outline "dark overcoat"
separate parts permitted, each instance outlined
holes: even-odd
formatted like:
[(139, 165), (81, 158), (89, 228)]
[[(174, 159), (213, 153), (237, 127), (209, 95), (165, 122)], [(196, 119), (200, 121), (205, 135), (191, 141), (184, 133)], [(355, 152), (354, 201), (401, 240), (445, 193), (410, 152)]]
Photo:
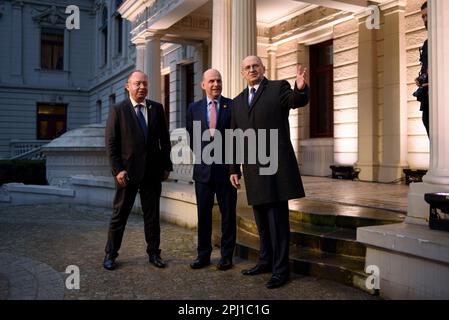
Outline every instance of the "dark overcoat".
[[(277, 151), (277, 169), (273, 175), (262, 175), (260, 169), (272, 165), (257, 155), (255, 163), (251, 164), (248, 155), (248, 144), (244, 143), (245, 155), (243, 163), (243, 173), (245, 181), (248, 205), (257, 205), (284, 201), (304, 197), (305, 195), (297, 161), (290, 138), (289, 115), (289, 110), (305, 106), (308, 102), (309, 96), (309, 89), (307, 85), (302, 91), (296, 87), (292, 90), (290, 84), (286, 81), (269, 81), (265, 77), (257, 91), (252, 103), (248, 106), (248, 87), (234, 99), (231, 121), (231, 128), (244, 130), (255, 129), (257, 140), (256, 145), (252, 149), (259, 153), (261, 147), (266, 149), (265, 155), (271, 155)], [(278, 131), (277, 150), (270, 150), (270, 128)], [(230, 174), (240, 174), (240, 165), (236, 163), (230, 166)], [(259, 134), (262, 129), (266, 129), (265, 139)]]

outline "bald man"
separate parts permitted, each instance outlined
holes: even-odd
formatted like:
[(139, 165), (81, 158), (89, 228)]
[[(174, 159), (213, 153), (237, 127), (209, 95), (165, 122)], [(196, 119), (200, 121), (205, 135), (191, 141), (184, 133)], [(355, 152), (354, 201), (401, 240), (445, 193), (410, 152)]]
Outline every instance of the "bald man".
[(115, 261), (118, 255), (128, 217), (133, 206), (137, 192), (139, 192), (143, 214), (145, 238), (147, 245), (146, 250), (151, 264), (159, 268), (164, 268), (165, 264), (160, 255), (160, 238), (159, 207), (161, 191), (161, 182), (169, 177), (169, 172), (173, 170), (170, 158), (171, 145), (163, 106), (159, 103), (146, 99), (149, 87), (148, 76), (137, 69), (129, 75), (126, 87), (130, 97), (110, 108), (105, 134), (106, 151), (111, 165), (111, 170), (116, 182), (116, 191), (113, 203), (113, 211), (109, 227), (107, 244), (105, 249), (106, 255), (102, 266), (108, 270), (114, 270), (116, 266)]
[[(222, 79), (218, 70), (210, 69), (204, 72), (201, 86), (207, 97), (190, 105), (187, 113), (186, 125), (190, 138), (191, 149), (195, 151), (194, 144), (200, 145), (199, 150), (203, 153), (204, 148), (215, 139), (220, 142), (216, 135), (221, 135), (221, 142), (219, 146), (223, 152), (221, 160), (207, 164), (200, 154), (195, 154), (196, 158), (202, 160), (194, 166), (193, 178), (195, 182), (195, 189), (197, 202), (198, 222), (198, 234), (197, 257), (190, 265), (192, 269), (199, 269), (209, 265), (212, 251), (211, 237), (212, 233), (212, 211), (214, 203), (214, 196), (216, 195), (221, 215), (221, 258), (216, 267), (223, 271), (231, 268), (236, 240), (236, 209), (237, 193), (229, 181), (229, 166), (224, 162), (225, 130), (230, 128), (232, 100), (221, 96), (222, 90)], [(207, 130), (211, 138), (207, 141), (194, 141), (194, 121), (201, 130), (201, 137)]]

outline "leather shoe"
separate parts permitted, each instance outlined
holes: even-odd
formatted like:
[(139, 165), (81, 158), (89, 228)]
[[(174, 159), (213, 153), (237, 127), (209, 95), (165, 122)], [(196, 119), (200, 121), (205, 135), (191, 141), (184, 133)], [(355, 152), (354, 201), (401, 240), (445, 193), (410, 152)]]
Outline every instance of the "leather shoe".
[(159, 255), (154, 254), (149, 256), (149, 262), (158, 268), (165, 268), (166, 264), (165, 263), (161, 258)]
[(208, 266), (210, 264), (210, 260), (208, 259), (202, 259), (198, 258), (190, 264), (190, 267), (193, 269), (199, 269)]
[(266, 287), (269, 289), (279, 288), (280, 287), (287, 283), (289, 279), (289, 277), (290, 276), (286, 275), (273, 274), (270, 280), (266, 283)]
[(108, 270), (114, 270), (116, 266), (115, 262), (115, 258), (110, 257), (112, 256), (106, 255), (103, 262), (103, 267)]
[(232, 268), (233, 264), (231, 259), (222, 257), (218, 263), (217, 265), (217, 269), (223, 271), (225, 271)]
[(246, 269), (242, 270), (242, 274), (245, 275), (256, 275), (264, 273), (268, 273), (272, 272), (272, 269), (270, 265), (264, 264), (257, 264), (256, 266), (250, 269)]

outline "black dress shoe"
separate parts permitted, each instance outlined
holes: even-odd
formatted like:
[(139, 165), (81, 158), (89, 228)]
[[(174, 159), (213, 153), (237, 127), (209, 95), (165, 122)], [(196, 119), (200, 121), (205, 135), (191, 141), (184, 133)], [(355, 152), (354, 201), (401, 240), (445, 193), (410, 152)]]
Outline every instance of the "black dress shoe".
[(256, 275), (264, 273), (268, 273), (272, 272), (272, 269), (270, 265), (264, 264), (257, 264), (256, 266), (250, 269), (246, 269), (242, 270), (242, 274), (245, 275)]
[(149, 256), (149, 262), (158, 268), (165, 268), (166, 264), (165, 263), (161, 258), (159, 255), (154, 254)]
[(289, 277), (290, 276), (286, 275), (273, 274), (270, 280), (266, 283), (266, 287), (269, 289), (279, 288), (280, 287), (287, 283), (289, 281)]
[(190, 264), (190, 267), (193, 269), (199, 269), (207, 266), (210, 265), (210, 259), (202, 259), (198, 258)]
[(111, 256), (107, 255), (106, 255), (104, 259), (103, 266), (105, 269), (110, 270), (114, 270), (116, 266), (115, 262), (115, 258), (111, 258)]
[(223, 271), (225, 271), (232, 268), (233, 264), (232, 265), (232, 260), (228, 258), (224, 258), (222, 257), (217, 265), (217, 269)]

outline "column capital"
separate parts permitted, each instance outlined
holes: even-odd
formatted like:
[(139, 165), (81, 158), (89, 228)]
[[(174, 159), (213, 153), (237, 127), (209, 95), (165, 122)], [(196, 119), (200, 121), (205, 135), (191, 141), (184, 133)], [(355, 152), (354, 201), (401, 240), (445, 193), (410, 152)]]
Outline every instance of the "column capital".
[(144, 40), (147, 41), (151, 41), (155, 39), (159, 39), (160, 40), (164, 35), (164, 33), (158, 30), (147, 30), (143, 35)]
[(274, 45), (270, 45), (267, 49), (268, 54), (276, 54), (277, 50), (278, 50), (278, 46)]
[(131, 39), (131, 41), (134, 45), (139, 46), (144, 46), (145, 44), (145, 38), (144, 38), (140, 36), (136, 37), (135, 37)]
[(379, 8), (383, 11), (387, 13), (384, 14), (390, 14), (395, 12), (398, 11), (404, 12), (406, 7), (406, 0), (390, 0), (383, 3), (379, 4)]

